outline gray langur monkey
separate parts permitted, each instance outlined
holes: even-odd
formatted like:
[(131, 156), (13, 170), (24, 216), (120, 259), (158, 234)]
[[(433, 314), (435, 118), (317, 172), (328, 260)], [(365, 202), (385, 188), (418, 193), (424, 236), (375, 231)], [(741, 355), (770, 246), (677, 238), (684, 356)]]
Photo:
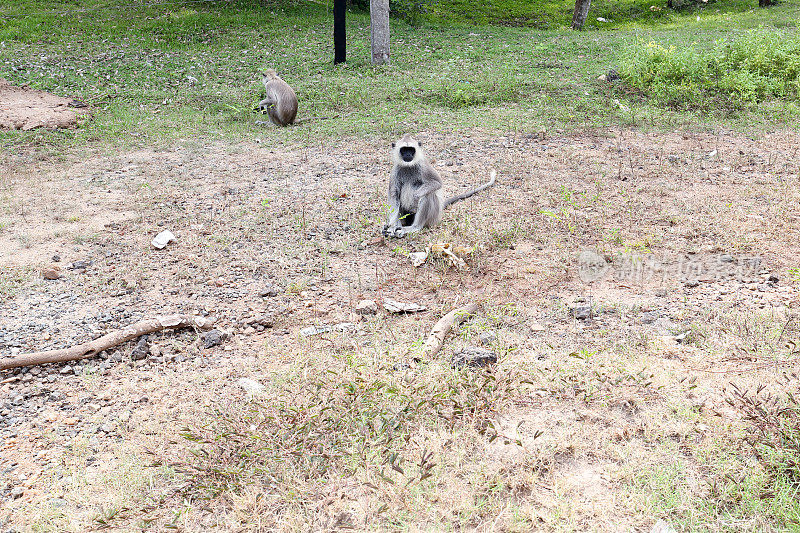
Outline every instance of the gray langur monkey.
[(390, 213), (388, 222), (382, 231), (385, 236), (399, 238), (427, 227), (432, 227), (440, 222), (445, 208), (454, 203), (472, 196), (494, 185), (497, 173), (492, 169), (490, 181), (472, 190), (445, 200), (442, 191), (442, 180), (439, 174), (430, 163), (422, 149), (421, 143), (407, 133), (398, 141), (392, 144), (392, 155), (393, 165), (390, 176), (388, 192), (388, 197)]
[(294, 90), (284, 81), (279, 77), (273, 69), (268, 69), (262, 76), (262, 81), (266, 91), (266, 97), (257, 105), (256, 109), (263, 112), (266, 111), (272, 123), (278, 126), (286, 126), (295, 122), (298, 108), (298, 101)]

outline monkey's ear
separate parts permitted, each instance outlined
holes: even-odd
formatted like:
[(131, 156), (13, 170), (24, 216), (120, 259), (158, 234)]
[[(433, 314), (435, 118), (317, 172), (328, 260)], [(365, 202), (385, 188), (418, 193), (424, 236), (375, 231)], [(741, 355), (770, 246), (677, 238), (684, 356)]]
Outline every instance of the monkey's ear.
[(391, 142), (391, 147), (394, 148), (396, 147), (394, 146), (396, 146), (394, 142), (392, 144)]

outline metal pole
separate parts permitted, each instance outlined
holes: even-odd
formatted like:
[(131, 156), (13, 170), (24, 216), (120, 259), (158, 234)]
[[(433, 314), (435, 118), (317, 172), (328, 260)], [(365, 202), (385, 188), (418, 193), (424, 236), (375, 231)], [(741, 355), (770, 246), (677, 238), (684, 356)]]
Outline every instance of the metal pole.
[(345, 26), (346, 6), (346, 0), (334, 0), (334, 8), (333, 12), (334, 18), (334, 64), (342, 63), (346, 61), (346, 30)]

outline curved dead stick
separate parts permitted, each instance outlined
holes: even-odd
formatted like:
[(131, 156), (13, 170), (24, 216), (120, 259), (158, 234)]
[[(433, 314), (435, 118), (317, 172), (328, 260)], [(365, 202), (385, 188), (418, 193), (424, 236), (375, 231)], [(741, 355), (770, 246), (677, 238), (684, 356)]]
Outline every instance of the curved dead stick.
[(435, 325), (431, 331), (422, 348), (422, 354), (428, 357), (433, 357), (441, 350), (445, 338), (453, 326), (463, 321), (469, 315), (473, 314), (478, 309), (478, 304), (474, 303), (470, 303), (463, 307), (454, 309), (442, 317)]
[(140, 336), (168, 329), (182, 328), (191, 326), (200, 329), (209, 329), (216, 320), (212, 317), (204, 317), (184, 315), (167, 315), (137, 322), (121, 330), (114, 331), (94, 340), (69, 348), (29, 353), (6, 359), (0, 359), (0, 370), (4, 370), (19, 367), (78, 360), (94, 356), (105, 350)]

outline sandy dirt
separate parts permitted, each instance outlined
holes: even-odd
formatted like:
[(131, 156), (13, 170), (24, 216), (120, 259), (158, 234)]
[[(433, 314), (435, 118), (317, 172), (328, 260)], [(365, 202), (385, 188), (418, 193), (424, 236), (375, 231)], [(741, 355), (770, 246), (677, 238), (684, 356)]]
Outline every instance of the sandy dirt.
[(73, 99), (60, 97), (46, 92), (24, 87), (15, 86), (0, 78), (0, 130), (29, 130), (42, 127), (50, 129), (63, 128), (73, 129), (78, 127), (79, 120), (88, 114), (83, 103)]

